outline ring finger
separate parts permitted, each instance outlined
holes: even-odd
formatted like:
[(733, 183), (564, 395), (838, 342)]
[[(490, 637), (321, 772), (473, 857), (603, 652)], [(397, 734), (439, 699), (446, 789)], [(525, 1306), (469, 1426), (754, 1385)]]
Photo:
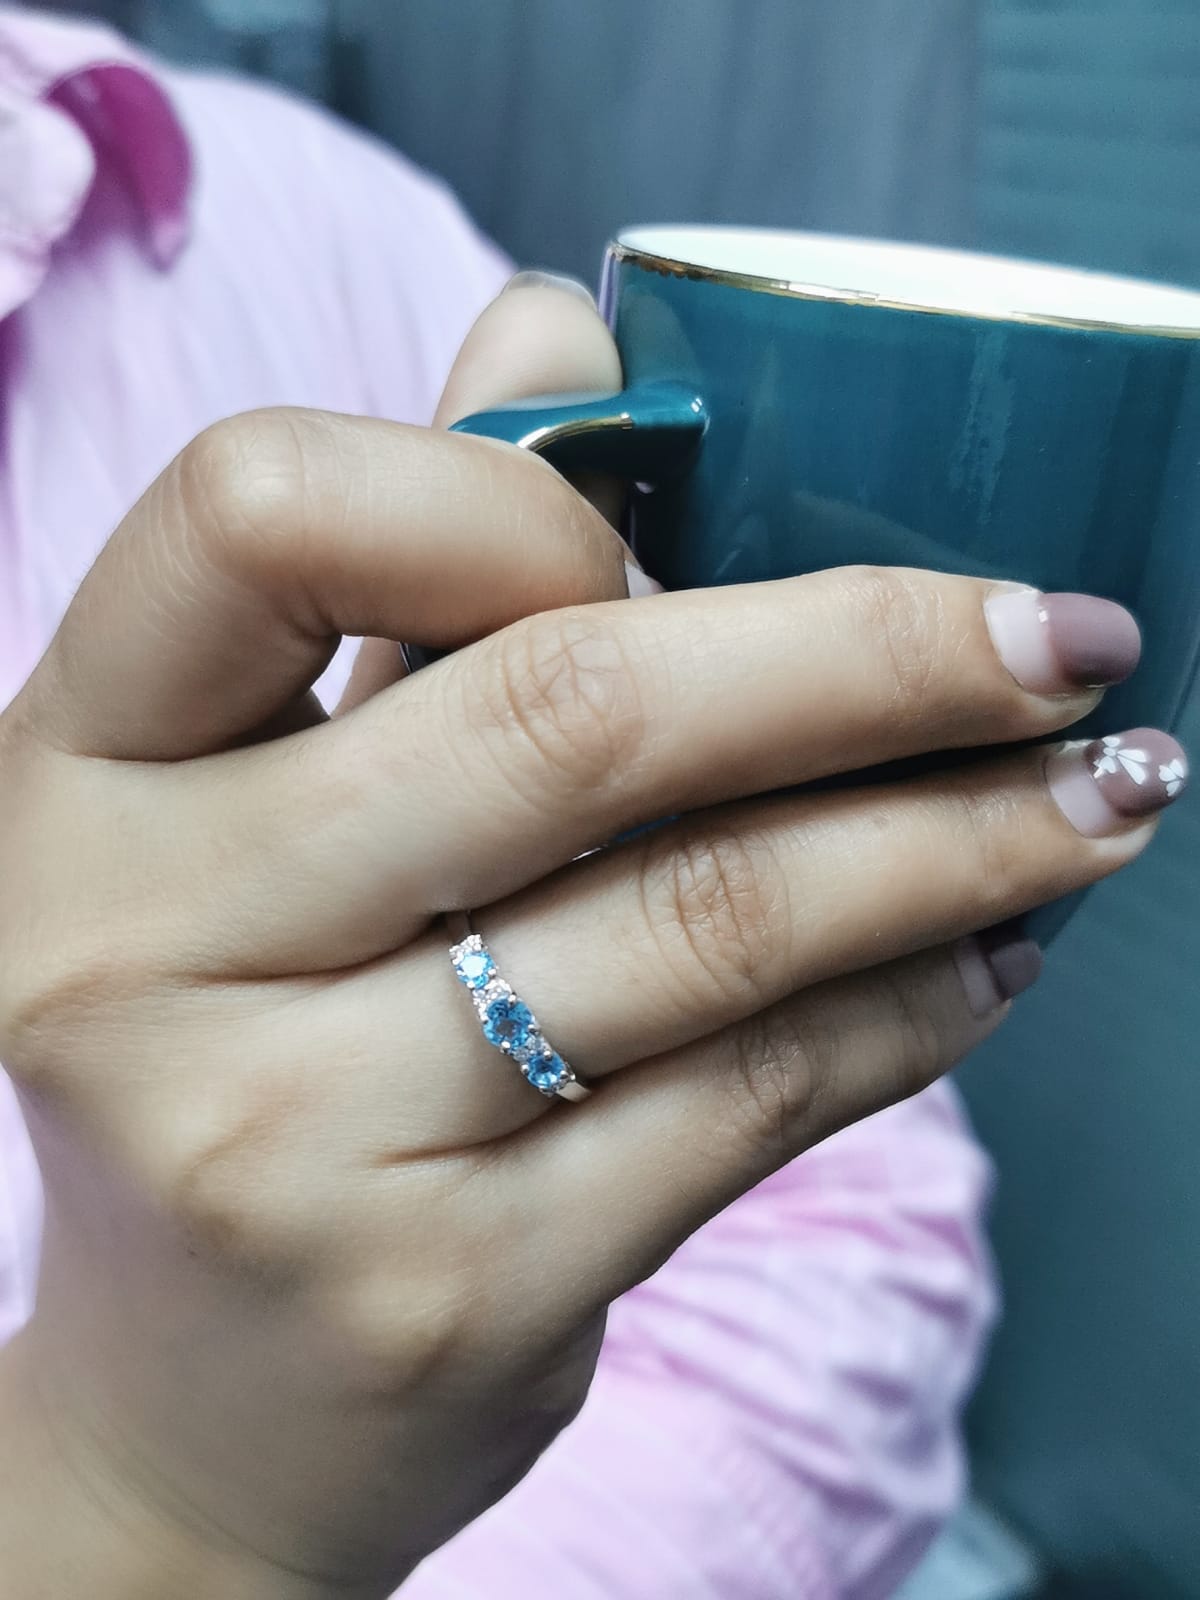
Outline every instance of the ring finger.
[[(587, 859), (475, 916), (498, 970), (535, 1014), (546, 1041), (581, 1075), (596, 1078), (728, 1027), (811, 985), (955, 940), (1094, 882), (1140, 854), (1153, 832), (1152, 814), (1174, 797), (1182, 754), (1166, 734), (1140, 729), (1117, 740), (1026, 751), (949, 774), (894, 785), (722, 807)], [(396, 1009), (438, 1017), (420, 1057), (444, 1063), (430, 1077), (433, 1107), (448, 1109), (454, 1138), (490, 1135), (536, 1116), (540, 1103), (516, 1070), (485, 1043), (466, 995), (453, 993), (445, 933), (439, 928), (409, 951), (358, 976), (360, 1015), (384, 1035), (396, 1033)]]

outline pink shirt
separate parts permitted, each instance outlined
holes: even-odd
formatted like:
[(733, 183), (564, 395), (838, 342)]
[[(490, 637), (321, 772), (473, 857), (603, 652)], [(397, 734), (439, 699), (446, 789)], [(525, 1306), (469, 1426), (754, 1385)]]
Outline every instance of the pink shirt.
[[(0, 705), (20, 686), (108, 531), (184, 442), (216, 417), (280, 401), (427, 422), (456, 348), (472, 319), (503, 282), (508, 268), (437, 182), (313, 109), (262, 89), (218, 78), (169, 73), (139, 58), (110, 34), (0, 9)], [(890, 1594), (962, 1492), (959, 1416), (994, 1304), (980, 1218), (988, 1171), (945, 1086), (834, 1137), (759, 1188), (694, 1237), (657, 1276), (614, 1306), (595, 1385), (582, 1415), (506, 1500), (428, 1561), (405, 1588), (405, 1597), (507, 1600), (865, 1600)], [(41, 1198), (38, 1176), (12, 1088), (0, 1071), (0, 1340), (27, 1318), (35, 1295)], [(330, 670), (329, 689), (345, 677), (345, 649)]]

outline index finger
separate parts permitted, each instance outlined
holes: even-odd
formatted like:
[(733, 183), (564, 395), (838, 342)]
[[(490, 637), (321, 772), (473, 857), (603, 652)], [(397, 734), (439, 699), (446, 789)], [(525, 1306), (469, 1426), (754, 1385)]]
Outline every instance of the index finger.
[(371, 419), (304, 410), (257, 411), (219, 423), (188, 445), (134, 508), (97, 560), (12, 714), (39, 738), (69, 751), (124, 759), (171, 760), (224, 748), (279, 713), (320, 676), (342, 634), (382, 636), (439, 648), (456, 648), (535, 611), (626, 594), (623, 545), (603, 517), (545, 463), (510, 446)]

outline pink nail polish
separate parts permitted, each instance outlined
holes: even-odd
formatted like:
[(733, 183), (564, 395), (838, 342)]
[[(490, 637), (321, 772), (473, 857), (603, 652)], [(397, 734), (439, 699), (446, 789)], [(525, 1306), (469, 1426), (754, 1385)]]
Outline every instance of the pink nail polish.
[(958, 942), (954, 948), (954, 956), (972, 1014), (982, 1019), (1027, 989), (1037, 980), (1042, 968), (1042, 953), (1035, 941), (1023, 936), (1018, 922), (1008, 922)]
[(1067, 819), (1084, 836), (1097, 838), (1118, 832), (1127, 823), (1160, 811), (1182, 793), (1188, 778), (1187, 758), (1180, 744), (1162, 730), (1141, 728), (1087, 742), (1073, 742), (1059, 747), (1047, 758), (1046, 777), (1052, 796)]
[(1017, 682), (1032, 694), (1053, 695), (1115, 684), (1127, 678), (1137, 666), (1141, 649), (1140, 631), (1132, 615), (1116, 603), (1093, 596), (1070, 593), (1043, 594), (1031, 589), (995, 593), (984, 605), (985, 617), (998, 656)]

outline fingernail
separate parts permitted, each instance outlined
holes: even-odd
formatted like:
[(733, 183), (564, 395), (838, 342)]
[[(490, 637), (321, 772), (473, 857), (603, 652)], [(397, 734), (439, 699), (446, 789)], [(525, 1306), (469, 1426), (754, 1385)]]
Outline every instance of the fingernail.
[(1141, 728), (1087, 742), (1071, 742), (1061, 746), (1048, 757), (1045, 770), (1050, 792), (1064, 815), (1083, 836), (1097, 838), (1118, 832), (1125, 823), (1155, 813), (1174, 801), (1186, 786), (1188, 771), (1187, 757), (1178, 742), (1161, 730)]
[(1036, 942), (1023, 934), (1019, 922), (1011, 921), (994, 927), (974, 936), (958, 941), (954, 948), (954, 956), (972, 1014), (979, 1018), (987, 1017), (1005, 1003), (1027, 990), (1037, 980), (1042, 968), (1042, 952)]
[(1035, 694), (1052, 695), (1120, 683), (1135, 670), (1141, 651), (1140, 631), (1134, 617), (1117, 603), (1093, 596), (1073, 593), (1043, 594), (1033, 588), (997, 593), (985, 601), (985, 616), (995, 649), (1006, 668), (1022, 687)]
[(642, 597), (663, 592), (664, 587), (632, 562), (626, 561), (625, 565), (628, 594), (630, 598)]
[(518, 273), (511, 278), (505, 286), (504, 292), (524, 288), (544, 288), (557, 290), (585, 300), (590, 306), (595, 307), (594, 296), (584, 283), (572, 277), (535, 270), (527, 270)]

